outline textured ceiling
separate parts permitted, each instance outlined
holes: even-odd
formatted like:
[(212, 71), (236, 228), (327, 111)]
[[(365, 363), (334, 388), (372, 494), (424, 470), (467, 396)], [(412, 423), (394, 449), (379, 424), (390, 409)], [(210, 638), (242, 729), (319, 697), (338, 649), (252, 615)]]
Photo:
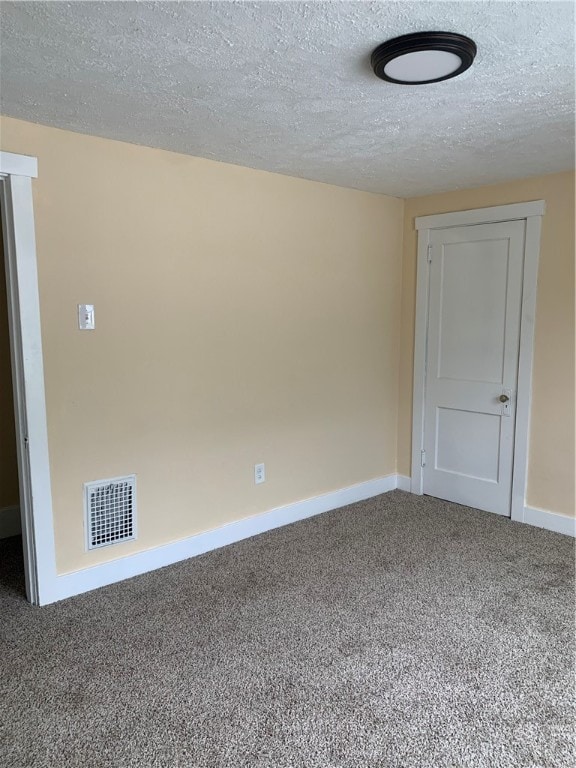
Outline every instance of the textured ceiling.
[[(3, 114), (67, 129), (391, 195), (410, 196), (565, 170), (574, 165), (574, 7), (572, 2), (482, 2), (42, 2), (0, 3), (1, 60), (0, 107)], [(457, 31), (475, 39), (479, 51), (473, 68), (456, 80), (425, 86), (397, 86), (376, 79), (369, 66), (370, 52), (382, 41), (401, 34), (425, 30)]]

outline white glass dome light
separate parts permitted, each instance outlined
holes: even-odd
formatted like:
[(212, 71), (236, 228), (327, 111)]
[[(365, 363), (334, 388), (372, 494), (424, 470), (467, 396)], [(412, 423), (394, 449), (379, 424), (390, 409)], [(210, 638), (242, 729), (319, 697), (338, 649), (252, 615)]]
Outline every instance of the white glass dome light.
[(427, 50), (403, 54), (393, 59), (385, 65), (384, 72), (391, 79), (408, 83), (418, 83), (424, 81), (445, 78), (460, 68), (463, 60), (456, 54), (439, 50)]
[(376, 75), (386, 81), (399, 84), (412, 85), (434, 83), (455, 77), (468, 69), (473, 62), (476, 54), (476, 44), (468, 38), (454, 33), (438, 32), (425, 32), (406, 35), (388, 41), (377, 47), (372, 54), (371, 63)]

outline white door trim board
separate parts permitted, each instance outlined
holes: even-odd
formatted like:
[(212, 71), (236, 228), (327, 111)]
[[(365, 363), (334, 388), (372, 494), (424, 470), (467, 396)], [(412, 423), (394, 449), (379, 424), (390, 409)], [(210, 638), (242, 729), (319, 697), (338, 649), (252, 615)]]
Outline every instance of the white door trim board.
[(29, 178), (36, 178), (38, 175), (38, 163), (37, 158), (29, 156), (20, 155), (4, 151), (0, 151), (0, 175), (14, 175), (25, 176)]
[(539, 200), (528, 202), (491, 207), (416, 217), (415, 222), (415, 228), (419, 230), (444, 228), (485, 223), (495, 223), (503, 221), (519, 220), (537, 216), (542, 217), (545, 212), (545, 201)]
[(417, 271), (414, 353), (413, 394), (412, 445), (411, 468), (411, 492), (418, 495), (423, 495), (423, 474), (421, 464), (423, 445), (425, 406), (425, 382), (429, 293), (429, 275), (428, 248), (430, 244), (430, 229), (425, 229), (418, 232)]
[(9, 507), (0, 508), (0, 539), (6, 538), (18, 535), (21, 533), (21, 518), (19, 505), (7, 506)]
[(41, 604), (51, 603), (166, 566), (291, 523), (301, 520), (394, 490), (397, 486), (397, 476), (392, 474), (284, 506), (278, 507), (266, 512), (230, 523), (216, 529), (198, 534), (178, 541), (121, 558), (99, 565), (53, 578), (49, 589), (42, 592)]
[(532, 386), (533, 352), (537, 290), (538, 264), (540, 250), (541, 228), (542, 216), (533, 216), (526, 219), (524, 273), (521, 312), (521, 323), (518, 371), (513, 479), (512, 484), (511, 515), (512, 520), (523, 522), (525, 518), (527, 481), (528, 481), (529, 435)]
[(0, 153), (0, 196), (4, 242), (10, 340), (16, 420), (16, 432), (24, 558), (27, 596), (34, 605), (46, 602), (45, 596), (56, 576), (56, 570), (45, 396), (33, 204), (31, 176), (12, 174), (13, 169), (36, 174), (34, 158), (21, 157), (21, 162), (12, 153)]
[(513, 480), (511, 507), (511, 519), (524, 522), (527, 472), (532, 363), (538, 263), (540, 244), (541, 218), (545, 210), (545, 201), (528, 202), (417, 218), (418, 241), (416, 305), (414, 358), (411, 492), (419, 495), (423, 494), (423, 473), (421, 465), (421, 452), (423, 445), (427, 329), (429, 306), (429, 277), (428, 246), (430, 242), (430, 232), (434, 229), (522, 219), (526, 219), (526, 229), (518, 375)]

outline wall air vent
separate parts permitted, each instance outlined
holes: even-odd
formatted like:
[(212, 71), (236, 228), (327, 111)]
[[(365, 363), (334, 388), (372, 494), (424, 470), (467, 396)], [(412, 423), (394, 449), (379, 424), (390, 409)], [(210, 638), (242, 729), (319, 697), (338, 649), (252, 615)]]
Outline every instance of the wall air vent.
[(118, 543), (136, 538), (136, 480), (135, 475), (85, 483), (85, 515), (86, 543), (87, 549), (93, 549)]

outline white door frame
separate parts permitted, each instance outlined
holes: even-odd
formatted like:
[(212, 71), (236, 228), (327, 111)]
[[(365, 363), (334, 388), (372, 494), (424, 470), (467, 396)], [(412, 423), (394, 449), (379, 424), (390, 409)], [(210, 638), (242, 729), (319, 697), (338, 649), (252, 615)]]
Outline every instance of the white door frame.
[(27, 598), (36, 606), (48, 602), (48, 593), (56, 575), (56, 571), (44, 380), (32, 189), (32, 178), (37, 177), (37, 159), (0, 151), (0, 199), (4, 240), (6, 282), (14, 399), (23, 545)]
[(431, 230), (517, 220), (525, 220), (526, 224), (517, 391), (511, 507), (511, 519), (524, 522), (529, 438), (529, 425), (538, 264), (540, 245), (541, 221), (545, 211), (545, 201), (535, 201), (442, 214), (417, 217), (414, 224), (418, 232), (417, 278), (414, 359), (411, 483), (411, 493), (423, 495), (423, 471), (421, 459), (424, 433), (426, 354), (428, 327), (429, 281), (429, 264), (428, 255)]

